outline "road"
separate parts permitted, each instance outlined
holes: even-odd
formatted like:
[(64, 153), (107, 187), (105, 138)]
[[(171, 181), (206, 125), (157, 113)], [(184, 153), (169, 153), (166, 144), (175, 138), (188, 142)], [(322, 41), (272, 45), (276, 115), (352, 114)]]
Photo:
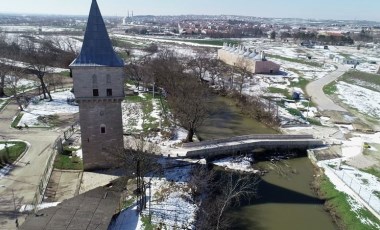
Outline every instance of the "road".
[[(26, 154), (15, 165), (8, 175), (0, 178), (0, 229), (16, 229), (15, 219), (17, 215), (20, 224), (20, 226), (26, 216), (19, 213), (16, 215), (15, 208), (18, 209), (23, 205), (32, 203), (38, 184), (46, 166), (48, 158), (51, 153), (51, 146), (60, 134), (59, 130), (46, 129), (28, 128), (30, 129), (17, 130), (10, 127), (13, 117), (18, 113), (18, 106), (12, 101), (0, 114), (0, 140), (11, 140), (13, 139), (22, 140), (30, 143), (30, 147)], [(14, 196), (12, 193), (13, 189)]]
[(335, 80), (344, 74), (350, 68), (343, 65), (338, 64), (334, 63), (336, 66), (337, 64), (338, 69), (332, 72), (324, 77), (317, 80), (309, 83), (306, 87), (306, 91), (309, 96), (311, 96), (312, 101), (317, 104), (319, 110), (326, 111), (324, 110), (329, 110), (343, 112), (347, 112), (347, 110), (336, 104), (323, 92), (323, 87), (328, 84)]

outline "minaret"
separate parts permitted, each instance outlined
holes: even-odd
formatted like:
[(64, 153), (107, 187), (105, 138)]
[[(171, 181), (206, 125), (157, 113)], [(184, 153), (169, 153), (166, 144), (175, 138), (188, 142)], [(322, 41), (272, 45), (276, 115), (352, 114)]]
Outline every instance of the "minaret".
[(82, 145), (84, 169), (89, 171), (100, 169), (106, 169), (112, 167), (114, 162), (115, 154), (123, 149), (123, 140), (122, 117), (121, 103), (124, 98), (124, 62), (117, 55), (114, 51), (96, 0), (92, 0), (92, 2), (82, 47), (80, 54), (70, 65), (74, 82), (74, 93), (79, 106)]

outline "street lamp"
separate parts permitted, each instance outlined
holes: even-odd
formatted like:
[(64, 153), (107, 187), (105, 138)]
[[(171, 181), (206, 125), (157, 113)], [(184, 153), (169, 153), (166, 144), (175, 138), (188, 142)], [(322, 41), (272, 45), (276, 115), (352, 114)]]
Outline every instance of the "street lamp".
[(307, 116), (306, 114), (307, 118), (309, 117), (309, 113), (310, 107), (311, 95), (308, 99), (308, 103)]

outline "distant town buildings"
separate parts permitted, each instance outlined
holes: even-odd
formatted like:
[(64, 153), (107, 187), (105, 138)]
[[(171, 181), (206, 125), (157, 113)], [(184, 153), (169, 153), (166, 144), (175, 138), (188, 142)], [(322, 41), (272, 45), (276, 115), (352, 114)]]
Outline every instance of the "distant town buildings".
[(278, 72), (281, 66), (271, 61), (268, 61), (265, 55), (264, 51), (257, 52), (256, 50), (251, 51), (251, 50), (246, 48), (242, 46), (237, 46), (225, 43), (222, 48), (218, 50), (218, 58), (226, 63), (230, 65), (243, 67), (247, 67), (250, 72), (257, 74), (274, 74)]
[(131, 13), (131, 17), (130, 14), (129, 9), (127, 15), (127, 16), (123, 18), (122, 22), (122, 26), (123, 25), (133, 24), (133, 10)]

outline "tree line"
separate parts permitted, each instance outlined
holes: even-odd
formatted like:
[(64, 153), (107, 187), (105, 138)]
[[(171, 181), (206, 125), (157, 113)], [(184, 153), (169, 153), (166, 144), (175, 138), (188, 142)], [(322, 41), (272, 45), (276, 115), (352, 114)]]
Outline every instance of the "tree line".
[[(53, 100), (51, 96), (48, 84), (53, 85), (60, 80), (54, 78), (52, 69), (53, 67), (66, 68), (77, 55), (75, 44), (69, 39), (63, 40), (58, 38), (42, 39), (38, 39), (34, 37), (27, 36), (9, 41), (6, 34), (2, 33), (0, 35), (0, 58), (2, 58), (0, 65), (0, 97), (9, 96), (14, 96), (20, 107), (22, 109), (19, 92), (17, 90), (19, 87), (19, 80), (34, 76), (39, 83), (38, 88), (41, 89), (44, 99)], [(6, 95), (6, 88), (8, 88), (10, 95)], [(11, 79), (6, 80), (6, 76), (11, 76)]]

